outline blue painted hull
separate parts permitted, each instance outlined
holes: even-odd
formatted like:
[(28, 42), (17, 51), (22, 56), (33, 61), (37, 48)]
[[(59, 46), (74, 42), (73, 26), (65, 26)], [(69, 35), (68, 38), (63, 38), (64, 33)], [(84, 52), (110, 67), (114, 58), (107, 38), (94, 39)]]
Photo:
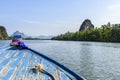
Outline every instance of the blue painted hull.
[[(53, 60), (47, 57), (42, 54), (35, 51), (31, 49), (30, 48), (21, 50), (15, 47), (11, 47), (7, 46), (9, 47), (0, 48), (0, 80), (83, 80), (83, 78), (82, 78), (68, 69), (68, 68), (65, 67)], [(43, 68), (44, 71), (47, 71), (45, 72), (35, 72), (32, 70), (37, 64), (42, 64)]]

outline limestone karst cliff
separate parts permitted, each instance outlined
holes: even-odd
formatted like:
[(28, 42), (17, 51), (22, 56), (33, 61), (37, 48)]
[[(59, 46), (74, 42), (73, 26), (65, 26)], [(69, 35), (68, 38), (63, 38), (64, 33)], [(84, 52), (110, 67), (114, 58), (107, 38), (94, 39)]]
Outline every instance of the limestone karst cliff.
[(0, 26), (0, 40), (4, 40), (8, 39), (8, 35), (6, 30), (4, 26)]
[(92, 28), (94, 28), (94, 26), (91, 21), (92, 20), (86, 19), (85, 19), (81, 25), (79, 31), (86, 30)]

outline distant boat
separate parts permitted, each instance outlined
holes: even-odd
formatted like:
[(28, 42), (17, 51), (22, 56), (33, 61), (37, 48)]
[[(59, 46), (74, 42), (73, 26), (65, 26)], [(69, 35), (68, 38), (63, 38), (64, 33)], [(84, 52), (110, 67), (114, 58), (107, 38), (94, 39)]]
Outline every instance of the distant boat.
[[(63, 65), (48, 57), (30, 48), (22, 49), (17, 48), (19, 47), (13, 46), (4, 46), (6, 47), (1, 47), (0, 50), (0, 80), (84, 80), (83, 78), (79, 76), (75, 73), (64, 66)], [(12, 43), (10, 44), (14, 45), (14, 40), (15, 38), (15, 42), (16, 42), (16, 37), (18, 41), (21, 41), (21, 37), (17, 35), (18, 36), (14, 36), (13, 40), (12, 38)], [(15, 45), (17, 45), (17, 43), (15, 43)]]
[(9, 44), (12, 46), (18, 46), (18, 43), (22, 41), (22, 36), (20, 35), (14, 35), (12, 38), (12, 42)]

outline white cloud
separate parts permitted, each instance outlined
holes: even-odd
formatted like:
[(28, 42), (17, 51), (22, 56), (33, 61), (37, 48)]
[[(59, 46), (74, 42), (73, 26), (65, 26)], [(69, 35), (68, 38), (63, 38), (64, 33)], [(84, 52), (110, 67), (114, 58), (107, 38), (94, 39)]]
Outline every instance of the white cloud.
[(24, 20), (22, 21), (27, 23), (34, 24), (41, 24), (41, 22), (40, 21), (36, 21), (28, 20)]
[[(44, 32), (44, 35), (57, 35), (62, 33), (66, 33), (67, 31), (74, 32), (79, 30), (80, 24), (78, 22), (74, 21), (75, 22), (67, 21), (58, 20), (52, 21), (41, 21), (29, 20), (25, 19), (27, 20), (23, 20), (25, 24), (22, 26), (28, 26), (24, 28), (24, 29), (28, 31), (24, 31), (25, 32), (29, 32), (26, 34), (34, 35), (43, 34)], [(35, 33), (33, 33), (35, 34), (31, 33), (34, 28)], [(29, 27), (29, 30), (28, 29), (28, 27)]]
[(115, 3), (117, 4), (112, 4), (107, 6), (105, 15), (104, 16), (102, 19), (105, 21), (109, 21), (114, 24), (115, 23), (120, 23), (120, 3)]
[(116, 3), (118, 4), (113, 4), (108, 6), (108, 9), (111, 10), (120, 10), (120, 4)]

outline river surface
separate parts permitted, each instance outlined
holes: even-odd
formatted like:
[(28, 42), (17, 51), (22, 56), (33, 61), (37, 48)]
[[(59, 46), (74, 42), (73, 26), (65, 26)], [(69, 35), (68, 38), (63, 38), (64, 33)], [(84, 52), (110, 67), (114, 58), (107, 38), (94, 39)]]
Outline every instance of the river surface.
[[(79, 75), (84, 77), (88, 80), (120, 80), (120, 43), (115, 43), (91, 42), (85, 42), (67, 41), (60, 41), (42, 40), (28, 40), (24, 41), (29, 47), (34, 49), (53, 59), (57, 61), (70, 69)], [(0, 41), (0, 46), (4, 46), (4, 45), (9, 43), (11, 41)]]

